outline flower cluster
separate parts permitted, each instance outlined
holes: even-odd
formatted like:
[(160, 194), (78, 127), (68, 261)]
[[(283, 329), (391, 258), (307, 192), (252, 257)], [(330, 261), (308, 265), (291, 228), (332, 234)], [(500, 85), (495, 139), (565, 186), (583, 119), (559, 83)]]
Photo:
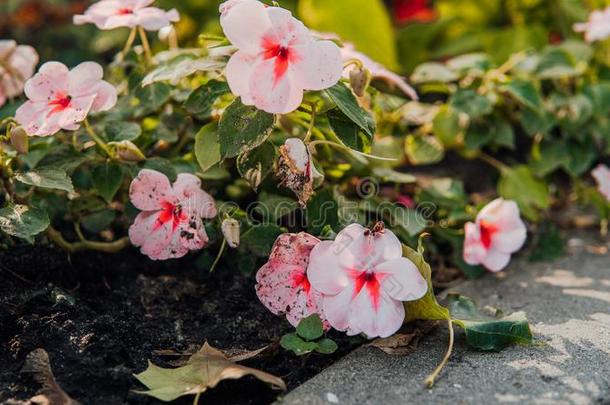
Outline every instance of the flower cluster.
[(610, 6), (603, 10), (595, 10), (590, 14), (587, 22), (574, 24), (573, 29), (577, 32), (585, 32), (585, 40), (588, 42), (593, 42), (603, 40), (610, 36)]
[(84, 14), (74, 16), (74, 24), (81, 25), (90, 23), (95, 24), (97, 28), (104, 30), (109, 30), (121, 27), (125, 27), (134, 28), (138, 26), (150, 31), (156, 31), (166, 27), (179, 20), (179, 13), (174, 9), (167, 11), (154, 7), (149, 7), (155, 0), (103, 0), (94, 4), (86, 10)]
[(334, 241), (320, 241), (308, 234), (283, 235), (278, 238), (268, 263), (260, 269), (257, 275), (257, 293), (262, 303), (274, 313), (286, 313), (290, 322), (295, 325), (303, 318), (316, 312), (334, 328), (352, 335), (363, 333), (369, 337), (388, 337), (399, 329), (405, 319), (405, 310), (402, 302), (420, 299), (428, 290), (427, 282), (413, 263), (402, 256), (402, 245), (393, 232), (384, 228), (383, 223), (378, 223), (372, 230), (357, 224), (350, 225), (338, 234)]
[(33, 75), (35, 66), (38, 62), (38, 54), (32, 47), (25, 45), (19, 45), (13, 40), (0, 40), (0, 107), (5, 104), (7, 98), (13, 98), (19, 96), (23, 91), (25, 82)]

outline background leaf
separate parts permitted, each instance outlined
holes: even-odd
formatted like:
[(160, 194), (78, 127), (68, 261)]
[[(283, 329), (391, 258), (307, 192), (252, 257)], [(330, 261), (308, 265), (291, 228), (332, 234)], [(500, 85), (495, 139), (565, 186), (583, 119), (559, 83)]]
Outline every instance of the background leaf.
[(23, 205), (6, 206), (0, 210), (0, 229), (7, 234), (24, 239), (32, 243), (33, 237), (47, 229), (50, 224), (49, 218), (47, 214), (44, 210), (33, 208)]
[(246, 152), (255, 148), (263, 143), (271, 133), (275, 122), (274, 115), (265, 112), (250, 106), (244, 106), (239, 99), (233, 102), (225, 111), (220, 121), (218, 131), (218, 140), (220, 144), (220, 152), (222, 159), (227, 158), (234, 157), (243, 152)]
[(114, 163), (107, 163), (97, 166), (92, 172), (92, 177), (93, 185), (100, 195), (109, 203), (110, 203), (122, 184), (124, 173), (122, 166)]
[(25, 184), (41, 188), (44, 188), (62, 190), (68, 192), (73, 192), (74, 188), (71, 180), (66, 171), (58, 168), (41, 168), (25, 172), (19, 172), (15, 174), (15, 178), (19, 181)]

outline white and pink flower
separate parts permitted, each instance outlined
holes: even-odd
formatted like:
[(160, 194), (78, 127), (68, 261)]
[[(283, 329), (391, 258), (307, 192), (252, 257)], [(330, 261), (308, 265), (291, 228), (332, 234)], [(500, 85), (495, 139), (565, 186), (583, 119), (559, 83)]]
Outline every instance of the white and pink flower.
[(483, 208), (477, 216), (475, 223), (471, 222), (466, 223), (463, 256), (465, 262), (470, 265), (481, 265), (493, 272), (498, 272), (507, 266), (513, 253), (521, 249), (526, 240), (527, 232), (526, 227), (520, 216), (519, 208), (515, 202), (500, 198), (491, 202)]
[(585, 32), (585, 40), (589, 43), (606, 39), (610, 36), (610, 6), (605, 9), (603, 10), (596, 10), (590, 13), (589, 17), (587, 22), (579, 23), (574, 24), (573, 29), (577, 32)]
[(598, 185), (598, 189), (601, 194), (610, 202), (610, 169), (605, 165), (600, 164), (591, 173)]
[(156, 7), (149, 7), (155, 0), (101, 0), (88, 8), (83, 15), (75, 15), (73, 19), (74, 24), (79, 25), (91, 23), (96, 25), (98, 29), (106, 30), (110, 30), (121, 27), (126, 27), (133, 28), (138, 26), (150, 31), (156, 31), (168, 26), (172, 23), (180, 20), (179, 13), (174, 9), (166, 11)]
[(7, 99), (19, 96), (23, 91), (25, 82), (32, 76), (39, 59), (37, 52), (31, 46), (23, 45), (19, 45), (13, 40), (0, 40), (0, 107), (5, 104)]
[(296, 327), (302, 319), (317, 313), (323, 321), (325, 329), (330, 328), (325, 319), (322, 309), (322, 294), (311, 287), (307, 274), (311, 251), (321, 241), (305, 232), (298, 234), (283, 234), (279, 236), (274, 245), (268, 261), (258, 272), (256, 276), (256, 291), (260, 300), (273, 314), (280, 315), (285, 314), (289, 322)]
[(167, 176), (154, 170), (142, 169), (131, 184), (129, 193), (132, 204), (141, 211), (129, 229), (129, 236), (132, 244), (140, 248), (142, 253), (154, 260), (163, 260), (182, 257), (192, 250), (198, 250), (204, 248), (208, 242), (208, 237), (204, 228), (202, 218), (212, 218), (216, 216), (217, 212), (214, 200), (211, 196), (201, 189), (201, 182), (196, 176), (184, 173), (179, 174), (172, 187)]
[(379, 223), (371, 230), (357, 224), (350, 225), (340, 232), (334, 241), (322, 241), (314, 247), (311, 253), (307, 275), (312, 287), (324, 295), (322, 305), (324, 314), (331, 326), (350, 335), (363, 333), (369, 337), (387, 337), (395, 333), (401, 326), (405, 317), (404, 301), (417, 300), (424, 296), (428, 289), (426, 281), (419, 272), (415, 264), (402, 256), (402, 245), (394, 233), (383, 227), (383, 223)]
[(306, 27), (288, 11), (277, 7), (268, 7), (257, 0), (232, 0), (220, 6), (221, 15), (220, 22), (226, 36), (238, 50), (229, 60), (226, 70), (227, 81), (234, 95), (241, 97), (242, 103), (253, 106), (270, 113), (288, 113), (298, 108), (302, 101), (304, 90), (323, 90), (336, 84), (342, 75), (342, 62), (340, 50), (337, 45), (330, 41), (317, 41)]
[(70, 70), (60, 62), (48, 62), (40, 67), (40, 71), (25, 83), (25, 93), (29, 100), (24, 103), (17, 111), (15, 118), (25, 129), (29, 135), (40, 136), (52, 135), (61, 130), (77, 130), (90, 112), (107, 111), (117, 103), (117, 91), (111, 84), (103, 80), (103, 68), (95, 62), (84, 62)]

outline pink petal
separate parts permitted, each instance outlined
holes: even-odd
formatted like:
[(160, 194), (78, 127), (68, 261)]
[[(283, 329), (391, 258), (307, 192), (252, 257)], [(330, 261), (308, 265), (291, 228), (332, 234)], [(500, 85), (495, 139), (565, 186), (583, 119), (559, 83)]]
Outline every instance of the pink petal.
[(331, 87), (337, 83), (341, 77), (343, 69), (343, 63), (339, 47), (333, 41), (318, 41), (313, 43), (307, 49), (303, 50), (304, 58), (301, 63), (295, 63), (294, 67), (296, 80), (303, 89), (312, 90), (322, 90)]
[(68, 78), (68, 94), (74, 97), (86, 95), (90, 95), (93, 93), (92, 89), (103, 79), (103, 70), (102, 66), (94, 62), (83, 62), (69, 71)]
[(276, 80), (274, 59), (270, 59), (262, 62), (255, 66), (251, 76), (250, 87), (250, 92), (253, 103), (257, 108), (272, 114), (285, 114), (296, 110), (301, 104), (303, 97), (303, 90), (293, 78), (289, 70), (284, 73), (284, 75)]
[(382, 337), (387, 337), (392, 335), (399, 330), (403, 323), (405, 315), (404, 307), (401, 302), (393, 299), (382, 293), (379, 303), (379, 307), (376, 311), (371, 304), (371, 301), (365, 289), (362, 289), (360, 293), (355, 297), (351, 305), (350, 320), (350, 328), (365, 334), (369, 338)]
[(423, 297), (429, 289), (427, 283), (413, 262), (403, 257), (391, 260), (383, 263), (375, 267), (374, 272), (378, 275), (383, 275), (381, 278), (381, 288), (388, 296), (400, 301), (410, 301), (417, 300)]
[(268, 260), (276, 262), (300, 266), (306, 270), (308, 267), (311, 253), (314, 247), (320, 243), (319, 239), (307, 233), (302, 232), (297, 234), (283, 234), (278, 237), (274, 244), (273, 249)]
[(173, 186), (173, 194), (187, 213), (198, 218), (212, 218), (217, 215), (217, 211), (214, 199), (207, 193), (201, 189), (201, 181), (196, 176), (181, 172), (178, 176), (176, 181)]
[(144, 211), (150, 211), (157, 210), (162, 208), (162, 203), (173, 199), (171, 186), (167, 176), (159, 172), (148, 169), (143, 169), (131, 183), (129, 193), (132, 204), (137, 208)]
[[(34, 70), (39, 58), (37, 52), (31, 46), (21, 45), (14, 50), (9, 59), (8, 63), (12, 68), (18, 72), (21, 77), (19, 79), (20, 84), (19, 89), (19, 94), (23, 89), (23, 83), (34, 74)], [(18, 95), (17, 93), (12, 96)]]
[(45, 126), (46, 118), (51, 109), (45, 102), (39, 103), (31, 101), (25, 101), (17, 110), (15, 116), (16, 121), (21, 125), (22, 125), (28, 134), (34, 136), (46, 136), (51, 135), (58, 131), (59, 131), (59, 125), (54, 133), (41, 129)]
[(592, 171), (592, 175), (596, 181), (598, 185), (598, 189), (601, 194), (610, 202), (610, 170), (607, 166), (600, 164)]
[(132, 243), (137, 247), (141, 247), (141, 252), (153, 260), (163, 260), (170, 258), (172, 250), (172, 239), (176, 233), (172, 231), (172, 225), (171, 221), (165, 223), (159, 226), (158, 221), (159, 212), (142, 212), (136, 218), (129, 230), (129, 236)]
[(499, 198), (491, 202), (481, 210), (477, 217), (477, 224), (484, 222), (493, 226), (496, 230), (491, 239), (492, 246), (501, 251), (507, 253), (512, 253), (520, 249), (526, 241), (526, 227), (520, 217), (519, 209), (516, 202)]
[(309, 266), (307, 272), (308, 279), (315, 290), (328, 295), (335, 295), (341, 293), (351, 282), (348, 276), (347, 270), (353, 268), (350, 253), (335, 242), (331, 241), (322, 241), (315, 246), (311, 252), (309, 259)]
[(230, 10), (222, 15), (220, 21), (221, 25), (226, 36), (232, 44), (245, 53), (253, 56), (257, 54), (261, 51), (262, 39), (263, 35), (272, 27), (264, 4), (257, 0), (245, 0), (230, 7)]
[(0, 40), (0, 59), (5, 59), (9, 54), (15, 50), (17, 46), (17, 42), (13, 40)]
[(97, 27), (103, 30), (108, 30), (115, 29), (121, 27), (133, 28), (138, 25), (139, 21), (135, 14), (126, 14), (122, 15), (114, 15), (107, 17), (109, 18), (95, 20)]
[(0, 107), (4, 105), (6, 101), (6, 97), (4, 93), (3, 92), (2, 86), (0, 86)]
[[(350, 304), (352, 300), (353, 288), (343, 288), (338, 294), (332, 295), (324, 295), (322, 305), (324, 315), (332, 327), (340, 331), (347, 331), (350, 327)], [(361, 332), (358, 330), (352, 330), (351, 336)], [(312, 282), (312, 286), (316, 287)]]
[(374, 235), (370, 233), (368, 229), (359, 224), (351, 224), (339, 233), (336, 238), (335, 243), (350, 253), (354, 260), (352, 267), (364, 269), (373, 267), (377, 264), (402, 257), (402, 245), (394, 233), (387, 229)]
[(480, 234), (478, 226), (472, 222), (465, 223), (465, 238), (463, 248), (463, 258), (466, 263), (470, 265), (480, 265), (487, 252), (480, 239)]
[(252, 73), (256, 58), (248, 55), (238, 50), (236, 53), (232, 55), (227, 65), (225, 73), (227, 78), (228, 83), (232, 93), (237, 97), (241, 97), (242, 103), (246, 105), (253, 105), (253, 101), (250, 92), (250, 84)]
[(490, 249), (485, 257), (482, 261), (482, 265), (489, 270), (493, 272), (497, 272), (505, 268), (508, 264), (510, 260), (511, 255), (500, 251), (495, 249)]
[(77, 130), (80, 122), (84, 121), (94, 101), (95, 96), (86, 96), (74, 98), (70, 101), (70, 106), (62, 111), (50, 114), (48, 118), (49, 119), (54, 115), (58, 115), (58, 123), (61, 128), (67, 130)]
[(92, 112), (108, 111), (109, 110), (116, 105), (117, 99), (117, 91), (115, 87), (109, 83), (105, 81), (100, 81), (97, 85), (92, 88), (92, 91), (96, 93), (96, 96), (92, 106)]
[(171, 24), (173, 22), (177, 22), (179, 19), (179, 14), (174, 8), (168, 12), (164, 10), (154, 7), (147, 7), (136, 11), (135, 15), (138, 20), (138, 25), (142, 26), (145, 29), (151, 31), (156, 31)]
[(33, 101), (47, 102), (51, 100), (57, 92), (68, 93), (68, 79), (69, 71), (67, 67), (61, 63), (57, 62), (47, 62), (41, 66), (37, 74), (27, 81), (25, 85), (25, 93), (28, 98)]
[(199, 216), (192, 215), (186, 220), (181, 223), (177, 233), (180, 237), (180, 245), (187, 250), (199, 250), (205, 247), (209, 240), (201, 219)]

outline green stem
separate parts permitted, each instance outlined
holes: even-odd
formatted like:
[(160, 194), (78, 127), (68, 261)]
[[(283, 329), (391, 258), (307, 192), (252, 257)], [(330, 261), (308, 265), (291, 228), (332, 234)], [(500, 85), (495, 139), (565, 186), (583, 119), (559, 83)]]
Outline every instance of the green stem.
[(454, 342), (454, 336), (453, 323), (451, 319), (448, 320), (449, 338), (449, 342), (447, 351), (441, 362), (431, 374), (426, 378), (425, 383), (428, 388), (432, 388), (434, 384), (436, 379), (448, 361), (452, 353), (453, 346)]
[(198, 405), (199, 403), (200, 397), (202, 393), (201, 389), (200, 392), (199, 390), (194, 398), (193, 405)]
[(305, 138), (304, 139), (304, 143), (307, 143), (311, 137), (314, 128), (316, 117), (316, 108), (315, 104), (311, 104), (312, 111), (311, 112), (310, 120)]
[(226, 239), (223, 239), (220, 250), (215, 260), (210, 269), (210, 273), (214, 272), (214, 271), (220, 260), (223, 254), (227, 244), (226, 241)]
[(498, 171), (502, 172), (506, 171), (510, 169), (507, 165), (494, 158), (493, 157), (482, 152), (479, 154), (479, 158), (498, 170)]
[(131, 245), (128, 237), (125, 237), (110, 243), (90, 241), (84, 239), (79, 242), (70, 243), (66, 241), (60, 232), (51, 227), (47, 228), (47, 235), (51, 241), (52, 241), (59, 247), (69, 253), (73, 253), (85, 250), (90, 250), (108, 253), (116, 253)]
[(335, 142), (324, 140), (318, 140), (313, 142), (309, 143), (308, 147), (312, 150), (316, 146), (321, 144), (326, 145), (332, 146), (339, 149), (353, 153), (367, 158), (385, 161), (395, 161), (398, 159), (392, 158), (388, 158), (372, 155), (355, 150), (348, 147)]
[(138, 30), (141, 42), (144, 49), (145, 57), (149, 65), (152, 61), (152, 54), (150, 46), (145, 30), (140, 26), (138, 26), (137, 29)]
[(103, 149), (108, 156), (112, 157), (112, 153), (109, 148), (108, 146), (102, 138), (98, 135), (95, 132), (87, 119), (84, 119), (84, 124), (86, 131), (91, 138)]
[(137, 27), (134, 27), (131, 31), (123, 49), (121, 52), (121, 60), (123, 60), (131, 49), (135, 40), (137, 32), (138, 32)]

